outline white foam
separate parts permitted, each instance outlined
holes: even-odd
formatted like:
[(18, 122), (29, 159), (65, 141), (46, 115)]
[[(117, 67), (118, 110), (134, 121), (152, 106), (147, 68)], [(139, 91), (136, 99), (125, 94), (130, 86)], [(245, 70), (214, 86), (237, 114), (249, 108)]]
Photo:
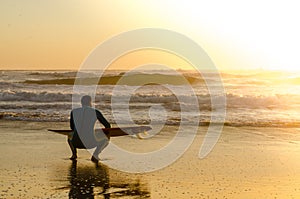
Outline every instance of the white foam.
[[(252, 125), (250, 126), (298, 125), (300, 116), (300, 87), (297, 83), (299, 78), (296, 74), (290, 77), (275, 73), (273, 77), (265, 77), (259, 74), (251, 75), (234, 75), (226, 74), (223, 80), (227, 94), (227, 110), (226, 125)], [(73, 93), (73, 85), (48, 85), (26, 84), (19, 83), (30, 78), (39, 79), (48, 78), (73, 77), (76, 73), (72, 71), (57, 72), (3, 71), (0, 81), (0, 110), (1, 118), (10, 119), (42, 121), (68, 121), (69, 117), (69, 113), (72, 107), (72, 95), (79, 97), (84, 94), (84, 90), (80, 93)], [(113, 96), (119, 99), (113, 106), (121, 111), (125, 109), (129, 109), (132, 117), (137, 124), (163, 123), (170, 125), (179, 125), (181, 121), (180, 113), (183, 109), (190, 115), (195, 117), (200, 114), (200, 121), (201, 125), (206, 125), (210, 122), (211, 110), (218, 109), (218, 104), (211, 108), (211, 99), (214, 98), (216, 103), (219, 95), (211, 96), (204, 85), (193, 85), (193, 89), (197, 95), (198, 103), (200, 110), (195, 110), (192, 98), (192, 94), (188, 92), (184, 85), (167, 85), (172, 90), (176, 90), (176, 96), (168, 89), (162, 85), (150, 85), (137, 88), (133, 94), (130, 94), (130, 103), (122, 102), (122, 98), (128, 98), (128, 92), (132, 87), (125, 85), (119, 85), (121, 88), (117, 96)], [(112, 123), (115, 121), (111, 112), (111, 101), (113, 85), (99, 85), (96, 92), (95, 105)], [(162, 120), (158, 114), (154, 114), (157, 119), (150, 119), (151, 108), (158, 105), (165, 109), (166, 113), (166, 120)], [(121, 121), (125, 124), (130, 121), (125, 117)], [(120, 74), (115, 71), (108, 75)], [(179, 97), (182, 102), (177, 102)], [(287, 78), (288, 81), (283, 81)]]

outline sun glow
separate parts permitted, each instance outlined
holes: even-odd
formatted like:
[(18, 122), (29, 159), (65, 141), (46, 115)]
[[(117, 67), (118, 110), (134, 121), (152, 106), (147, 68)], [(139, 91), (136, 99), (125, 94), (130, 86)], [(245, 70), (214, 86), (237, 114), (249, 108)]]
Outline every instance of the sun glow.
[[(210, 46), (206, 46), (208, 53), (217, 64), (219, 66), (223, 68), (250, 68), (254, 69), (261, 68), (268, 70), (280, 70), (293, 71), (300, 70), (299, 48), (300, 44), (300, 26), (297, 25), (300, 17), (297, 7), (294, 2), (288, 1), (273, 2), (256, 0), (252, 1), (239, 1), (232, 0), (228, 1), (207, 1), (203, 4), (197, 1), (193, 1), (193, 3), (182, 5), (175, 4), (172, 8), (173, 12), (181, 13), (176, 19), (180, 25), (189, 30), (196, 30), (190, 33), (195, 40), (203, 44), (203, 37), (210, 42)], [(214, 47), (211, 47), (213, 43)]]
[(162, 50), (154, 49), (147, 49), (143, 50), (139, 50), (133, 51), (120, 57), (113, 62), (109, 67), (108, 69), (113, 70), (117, 70), (115, 69), (121, 70), (132, 69), (139, 66), (150, 64), (157, 65), (157, 64), (162, 65), (171, 69), (179, 69), (190, 70), (194, 69), (192, 65), (180, 57), (176, 55)]
[(0, 69), (44, 69), (45, 67), (53, 69), (76, 69), (93, 48), (113, 35), (126, 31), (140, 28), (149, 27), (168, 29), (185, 35), (195, 41), (202, 47), (221, 70), (240, 69), (250, 69), (281, 70), (291, 71), (300, 70), (300, 61), (298, 53), (300, 44), (300, 27), (297, 22), (300, 17), (297, 2), (289, 0), (285, 1), (262, 1), (258, 0), (240, 1), (236, 0), (188, 1), (159, 0), (147, 1), (117, 1), (75, 3), (71, 0), (61, 1), (45, 1), (39, 4), (33, 1), (20, 1), (12, 0), (0, 2), (0, 20), (1, 24), (0, 51), (1, 56)]

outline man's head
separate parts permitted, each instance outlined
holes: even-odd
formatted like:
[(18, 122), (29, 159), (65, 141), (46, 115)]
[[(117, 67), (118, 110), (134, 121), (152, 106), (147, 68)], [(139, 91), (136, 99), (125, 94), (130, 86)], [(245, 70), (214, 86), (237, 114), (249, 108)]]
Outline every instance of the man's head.
[(92, 104), (91, 105), (92, 101), (92, 100), (91, 96), (87, 95), (86, 95), (81, 98), (81, 102), (82, 106), (91, 106)]

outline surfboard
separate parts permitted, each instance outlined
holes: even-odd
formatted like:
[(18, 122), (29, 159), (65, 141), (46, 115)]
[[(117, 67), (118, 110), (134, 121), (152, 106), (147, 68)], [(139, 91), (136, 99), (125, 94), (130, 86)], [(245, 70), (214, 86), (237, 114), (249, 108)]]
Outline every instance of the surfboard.
[[(95, 129), (95, 133), (102, 132), (107, 135), (111, 137), (125, 136), (128, 135), (135, 135), (140, 133), (144, 133), (152, 129), (150, 126), (134, 126), (136, 127), (131, 127), (113, 128), (109, 128)], [(74, 130), (68, 129), (48, 129), (48, 131), (54, 132), (60, 134), (68, 136), (70, 136), (73, 131)]]

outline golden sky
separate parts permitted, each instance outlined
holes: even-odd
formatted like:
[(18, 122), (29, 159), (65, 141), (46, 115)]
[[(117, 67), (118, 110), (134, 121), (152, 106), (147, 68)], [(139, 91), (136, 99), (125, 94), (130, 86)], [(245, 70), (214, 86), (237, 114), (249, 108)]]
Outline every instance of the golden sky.
[[(25, 70), (40, 69), (72, 69), (77, 70), (88, 55), (97, 45), (114, 35), (127, 31), (139, 28), (162, 28), (172, 30), (185, 35), (195, 41), (207, 52), (218, 68), (222, 70), (231, 69), (280, 69), (291, 70), (300, 69), (299, 49), (300, 43), (300, 30), (299, 25), (300, 14), (297, 1), (277, 1), (255, 0), (236, 1), (230, 0), (226, 1), (220, 0), (201, 1), (161, 0), (71, 0), (0, 0), (0, 69), (21, 69)], [(144, 57), (130, 55), (134, 64)], [(162, 53), (161, 57), (173, 59), (168, 55)], [(127, 66), (120, 66), (123, 70)]]

